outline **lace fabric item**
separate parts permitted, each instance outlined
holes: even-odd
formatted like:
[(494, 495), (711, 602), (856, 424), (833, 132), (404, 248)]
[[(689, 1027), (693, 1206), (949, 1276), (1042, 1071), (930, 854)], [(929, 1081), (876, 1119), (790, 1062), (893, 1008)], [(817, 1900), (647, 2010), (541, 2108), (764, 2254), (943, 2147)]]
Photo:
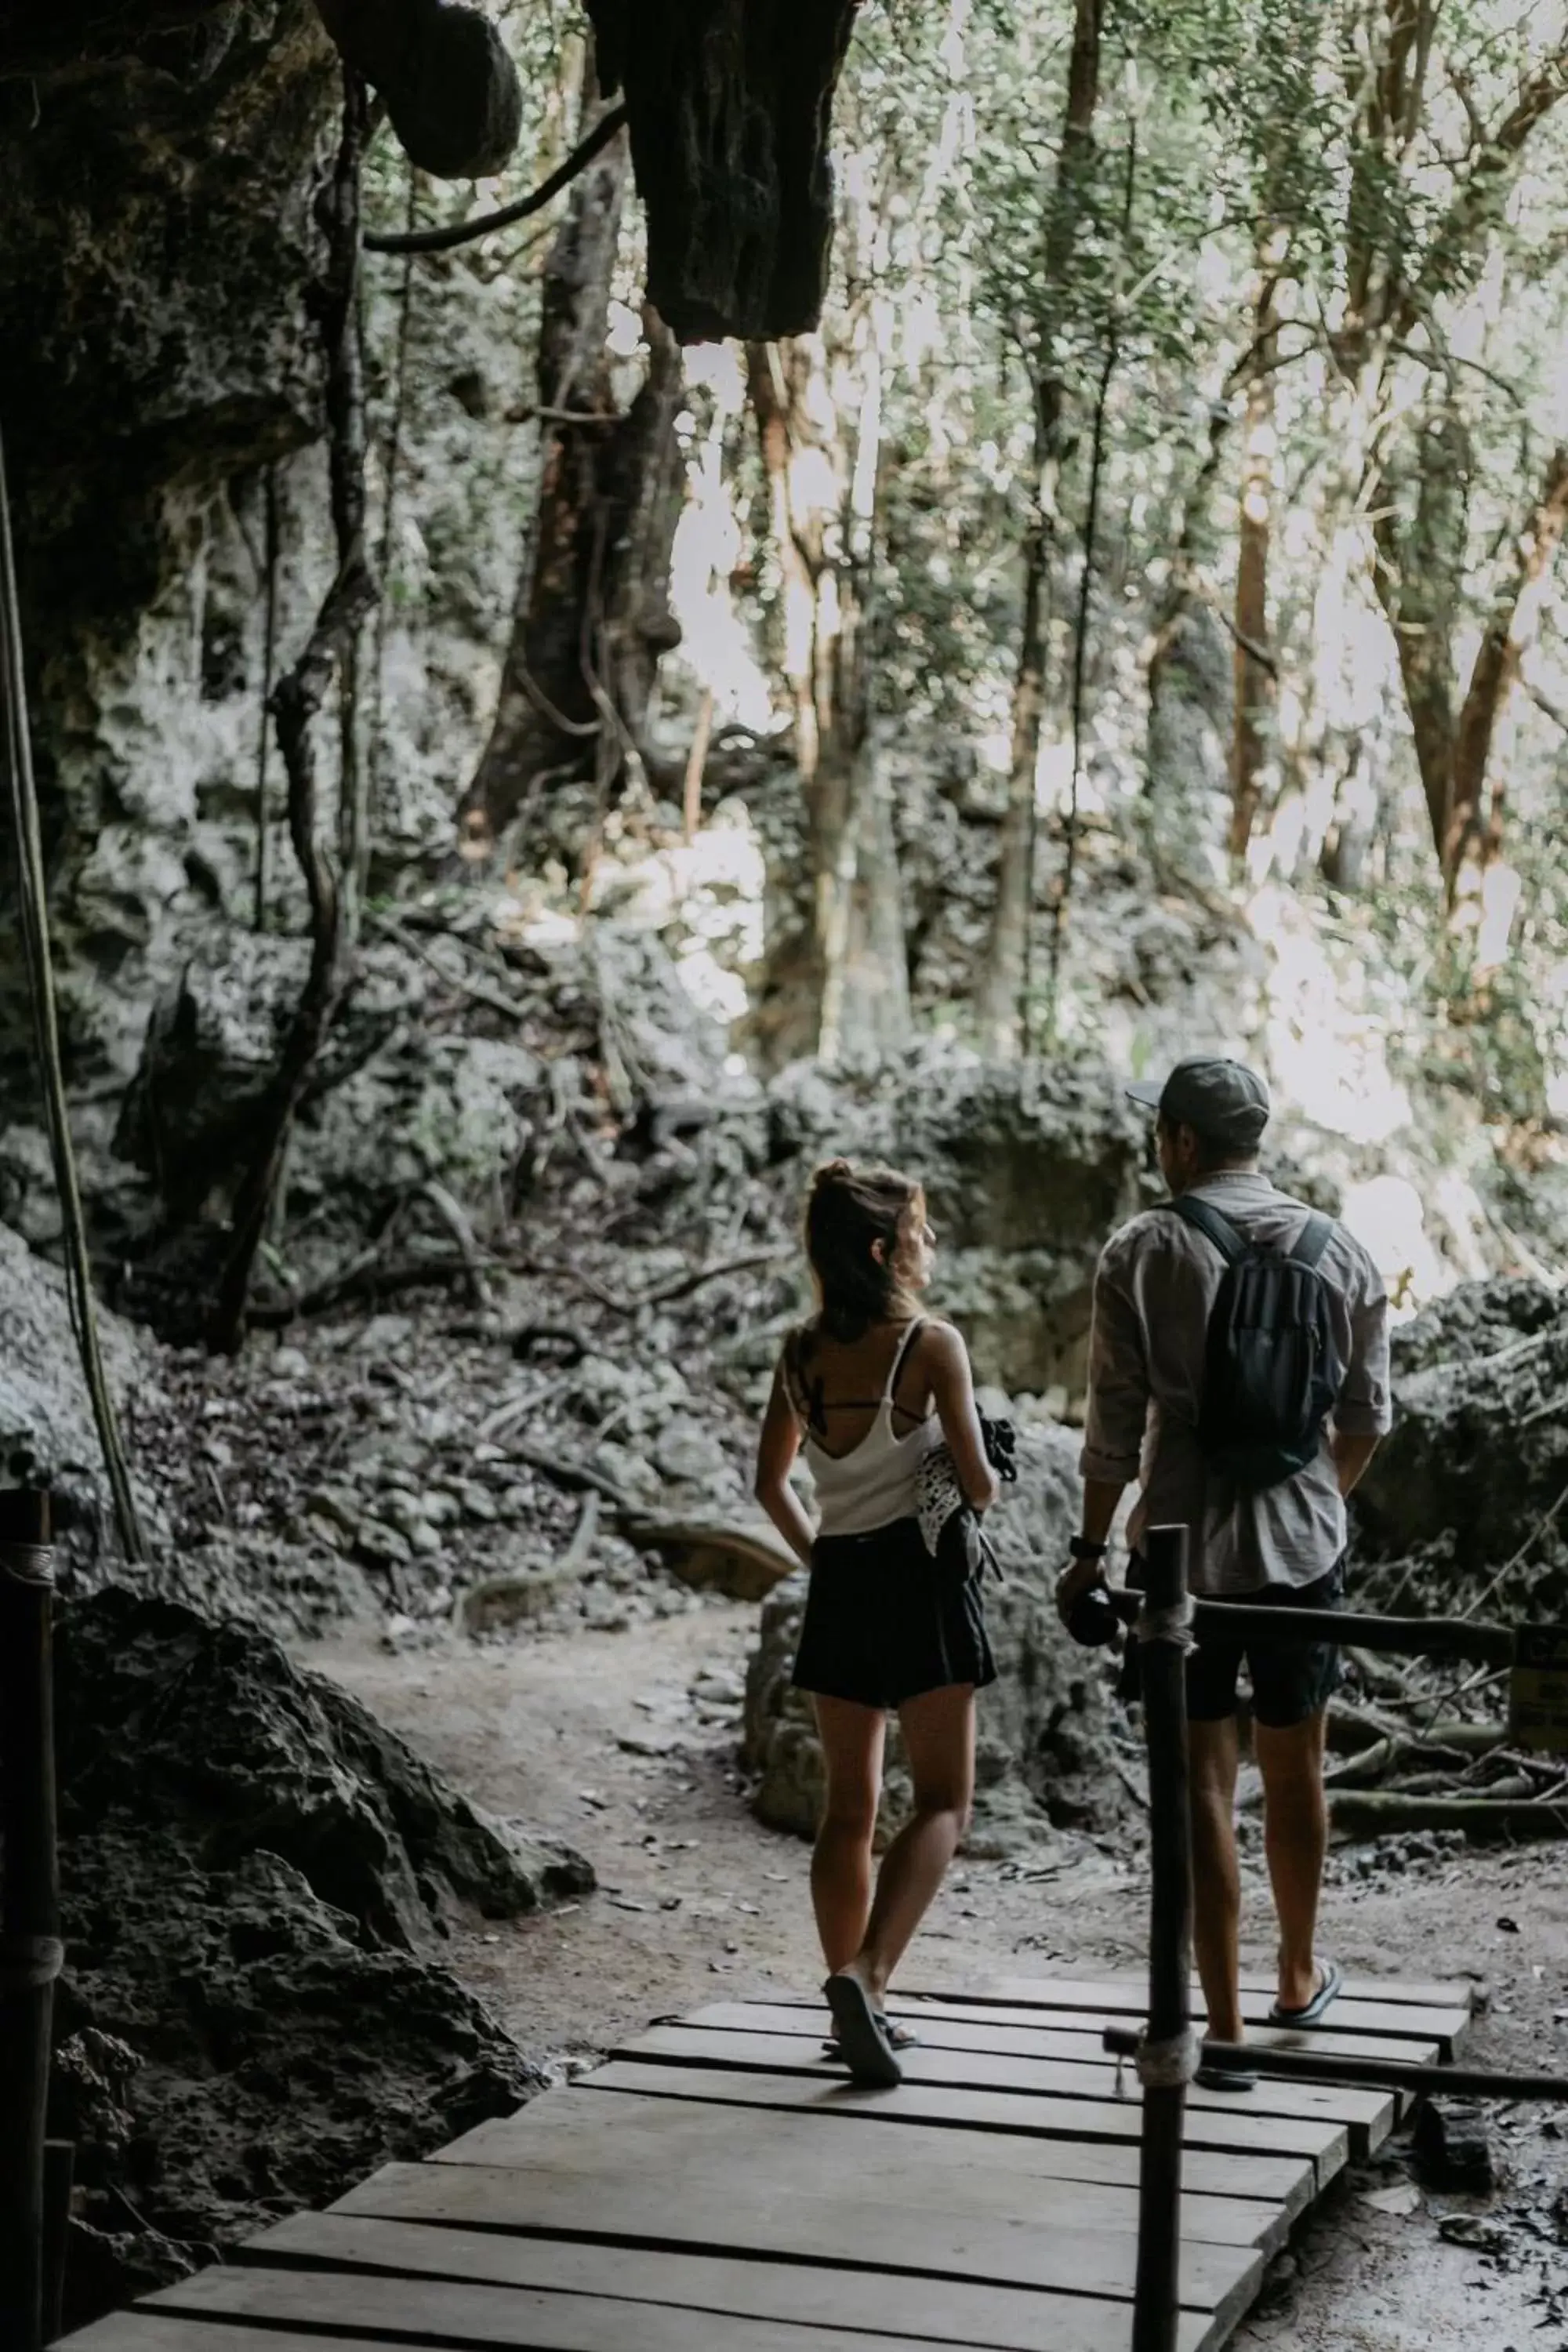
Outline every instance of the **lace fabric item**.
[[(961, 1581), (982, 1576), (988, 1566), (1000, 1578), (995, 1552), (964, 1495), (950, 1449), (943, 1442), (929, 1449), (920, 1464), (916, 1487), (916, 1513), (925, 1548), (933, 1560)], [(1016, 1483), (1016, 1433), (1012, 1423), (982, 1418), (981, 1424), (987, 1458), (1002, 1483)]]

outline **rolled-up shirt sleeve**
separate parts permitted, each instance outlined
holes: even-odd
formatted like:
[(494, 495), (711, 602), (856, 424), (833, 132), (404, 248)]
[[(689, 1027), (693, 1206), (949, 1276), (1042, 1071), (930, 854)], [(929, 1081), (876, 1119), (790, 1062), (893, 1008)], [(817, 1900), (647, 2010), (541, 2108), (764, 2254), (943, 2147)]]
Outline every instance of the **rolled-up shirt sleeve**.
[(1085, 1479), (1125, 1486), (1138, 1478), (1150, 1397), (1146, 1353), (1140, 1318), (1114, 1242), (1101, 1254), (1093, 1290), (1085, 1434), (1079, 1466)]
[(1362, 1279), (1351, 1300), (1351, 1355), (1333, 1411), (1333, 1425), (1347, 1436), (1384, 1436), (1392, 1426), (1388, 1304), (1384, 1282), (1369, 1258), (1361, 1268)]

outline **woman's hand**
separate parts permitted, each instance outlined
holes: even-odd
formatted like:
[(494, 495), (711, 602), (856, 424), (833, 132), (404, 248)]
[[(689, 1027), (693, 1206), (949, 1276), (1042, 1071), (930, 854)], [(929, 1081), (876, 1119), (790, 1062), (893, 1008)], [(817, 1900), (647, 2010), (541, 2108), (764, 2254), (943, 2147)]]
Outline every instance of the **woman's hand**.
[(800, 1445), (800, 1426), (780, 1370), (776, 1370), (760, 1435), (753, 1486), (755, 1497), (776, 1529), (804, 1566), (810, 1566), (815, 1530), (811, 1520), (788, 1478)]

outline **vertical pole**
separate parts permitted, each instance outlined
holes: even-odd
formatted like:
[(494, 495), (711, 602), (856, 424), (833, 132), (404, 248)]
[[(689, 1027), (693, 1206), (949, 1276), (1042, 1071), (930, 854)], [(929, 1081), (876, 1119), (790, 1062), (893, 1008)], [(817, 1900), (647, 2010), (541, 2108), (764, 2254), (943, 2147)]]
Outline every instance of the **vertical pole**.
[(60, 1962), (50, 1643), (53, 1567), (47, 1495), (16, 1491), (0, 1493), (0, 1836), (4, 1843), (3, 1887), (0, 1891), (0, 2352), (40, 2352), (44, 2319), (45, 2133), (55, 1979)]
[(45, 2143), (42, 2341), (51, 2346), (64, 2330), (64, 2294), (74, 2176), (75, 2143), (53, 2138)]
[[(1168, 1612), (1181, 1612), (1187, 1595), (1187, 1528), (1177, 1526), (1151, 1528), (1145, 1539), (1145, 1589), (1138, 1637), (1142, 1643), (1142, 1681), (1148, 1765), (1152, 1873), (1149, 1995), (1146, 2042), (1179, 2053), (1191, 2033), (1192, 1893), (1184, 1640)], [(1131, 2352), (1176, 2352), (1179, 2311), (1182, 2165), (1185, 2100), (1184, 2066), (1177, 2060), (1166, 2083), (1145, 2082), (1142, 2092), (1138, 2239)]]

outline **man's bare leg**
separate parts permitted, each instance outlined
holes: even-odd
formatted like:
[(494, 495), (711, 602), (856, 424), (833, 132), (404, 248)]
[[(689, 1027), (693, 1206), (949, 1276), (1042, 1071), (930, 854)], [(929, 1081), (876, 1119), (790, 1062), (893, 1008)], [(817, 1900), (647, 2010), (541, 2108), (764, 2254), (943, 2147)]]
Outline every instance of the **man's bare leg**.
[(1192, 1722), (1188, 1727), (1194, 1897), (1194, 1937), (1196, 1964), (1204, 1992), (1211, 2039), (1235, 2042), (1244, 2038), (1238, 1999), (1240, 1885), (1234, 1824), (1234, 1809), (1238, 1761), (1237, 1725), (1235, 1717), (1216, 1721)]
[(1328, 1836), (1328, 1810), (1323, 1779), (1327, 1709), (1321, 1709), (1300, 1724), (1283, 1729), (1254, 1723), (1255, 1749), (1264, 1786), (1266, 1854), (1279, 1928), (1279, 2006), (1295, 2010), (1308, 2005), (1319, 1990), (1315, 1932)]

